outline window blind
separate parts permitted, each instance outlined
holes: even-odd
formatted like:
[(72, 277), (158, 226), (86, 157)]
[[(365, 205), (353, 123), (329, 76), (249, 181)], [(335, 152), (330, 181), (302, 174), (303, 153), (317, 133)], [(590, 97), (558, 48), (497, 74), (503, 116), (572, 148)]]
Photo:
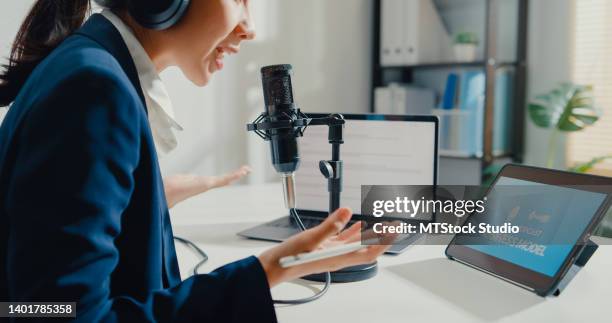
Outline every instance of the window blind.
[[(606, 0), (576, 0), (575, 5), (575, 24), (572, 57), (572, 77), (574, 83), (585, 85), (589, 84), (594, 86), (595, 105), (602, 110), (603, 116), (592, 126), (580, 131), (572, 133), (568, 136), (567, 157), (568, 163), (572, 166), (578, 163), (588, 161), (595, 157), (612, 155), (612, 1)], [(596, 168), (607, 171), (612, 170), (612, 159), (597, 165)]]

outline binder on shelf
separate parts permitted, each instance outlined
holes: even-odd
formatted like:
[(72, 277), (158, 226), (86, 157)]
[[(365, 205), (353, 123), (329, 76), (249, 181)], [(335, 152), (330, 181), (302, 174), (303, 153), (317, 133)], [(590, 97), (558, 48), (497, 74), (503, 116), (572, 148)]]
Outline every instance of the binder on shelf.
[(440, 155), (447, 157), (470, 157), (477, 156), (472, 152), (461, 149), (460, 141), (461, 137), (461, 127), (465, 121), (472, 117), (466, 112), (456, 108), (451, 110), (443, 109), (434, 109), (433, 114), (439, 117), (440, 141)]
[(471, 155), (480, 155), (483, 150), (484, 118), (485, 84), (485, 74), (481, 71), (466, 71), (461, 74), (461, 88), (459, 102), (459, 109), (466, 112), (467, 117), (462, 120), (460, 128), (460, 142), (459, 149), (467, 152)]
[(375, 97), (374, 104), (375, 113), (380, 114), (393, 114), (393, 103), (391, 91), (390, 87), (377, 87), (374, 93)]
[(404, 18), (402, 9), (404, 0), (381, 0), (381, 16), (380, 55), (380, 64), (383, 66), (389, 66), (400, 65), (403, 63), (402, 54), (402, 36), (403, 22)]
[(393, 114), (406, 114), (407, 94), (403, 86), (396, 84), (390, 84), (391, 91), (393, 103)]
[(414, 65), (450, 61), (452, 57), (452, 41), (432, 0), (382, 0), (381, 5), (380, 65), (388, 66)]
[(483, 152), (485, 85), (485, 73), (480, 70), (468, 70), (457, 73), (450, 73), (447, 77), (447, 81), (440, 107), (433, 112), (440, 118), (440, 145), (442, 154), (458, 157), (481, 157)]
[(458, 75), (454, 73), (450, 73), (447, 77), (446, 85), (442, 101), (441, 102), (441, 108), (447, 110), (455, 108), (457, 100), (457, 93), (459, 78), (458, 80)]
[(435, 104), (435, 92), (430, 89), (413, 86), (406, 84), (393, 83), (386, 87), (380, 87), (375, 89), (375, 112), (381, 114), (400, 114), (423, 115), (430, 115)]

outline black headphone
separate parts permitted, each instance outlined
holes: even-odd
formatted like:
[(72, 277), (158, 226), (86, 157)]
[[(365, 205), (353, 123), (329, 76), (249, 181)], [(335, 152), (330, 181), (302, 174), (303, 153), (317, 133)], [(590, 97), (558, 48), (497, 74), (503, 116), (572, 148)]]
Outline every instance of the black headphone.
[(169, 28), (176, 24), (184, 15), (191, 0), (94, 0), (103, 7), (112, 8), (123, 8), (127, 7), (130, 16), (142, 26), (150, 29), (161, 30)]

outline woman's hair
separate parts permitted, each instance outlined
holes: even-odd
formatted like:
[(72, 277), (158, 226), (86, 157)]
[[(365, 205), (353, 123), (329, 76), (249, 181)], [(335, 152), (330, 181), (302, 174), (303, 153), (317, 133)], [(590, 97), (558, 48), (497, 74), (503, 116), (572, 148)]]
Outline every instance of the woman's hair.
[(37, 0), (29, 12), (16, 35), (7, 64), (3, 65), (3, 70), (0, 74), (0, 106), (6, 106), (14, 101), (24, 83), (37, 65), (66, 38), (80, 27), (90, 12), (90, 0)]

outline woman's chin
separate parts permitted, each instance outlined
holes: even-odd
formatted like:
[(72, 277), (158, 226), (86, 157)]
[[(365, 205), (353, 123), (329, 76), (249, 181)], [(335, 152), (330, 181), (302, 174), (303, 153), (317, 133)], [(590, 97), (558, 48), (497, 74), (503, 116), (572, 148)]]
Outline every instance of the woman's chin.
[(199, 87), (203, 87), (207, 85), (212, 77), (212, 73), (207, 70), (203, 70), (201, 71), (195, 75), (191, 75), (191, 77), (189, 77), (190, 81), (195, 85)]
[(212, 65), (214, 64), (205, 64), (201, 69), (196, 82), (194, 82), (196, 85), (201, 87), (207, 85), (212, 78), (213, 75), (216, 71), (215, 66)]
[(209, 83), (210, 77), (211, 76), (204, 76), (194, 82), (195, 85), (199, 87), (203, 87), (207, 85)]

